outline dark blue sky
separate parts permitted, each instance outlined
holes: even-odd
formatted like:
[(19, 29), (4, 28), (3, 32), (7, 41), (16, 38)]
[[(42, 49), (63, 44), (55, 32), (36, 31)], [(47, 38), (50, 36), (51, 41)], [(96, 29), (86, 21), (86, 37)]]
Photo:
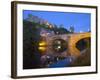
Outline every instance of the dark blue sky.
[(25, 20), (28, 16), (28, 14), (32, 14), (33, 15), (38, 16), (38, 17), (48, 21), (49, 22), (53, 24), (55, 24), (59, 26), (59, 25), (63, 24), (65, 28), (69, 29), (70, 26), (74, 26), (75, 30), (75, 32), (81, 32), (79, 31), (88, 32), (86, 31), (90, 30), (91, 24), (91, 14), (87, 13), (80, 13), (66, 12), (58, 12), (44, 11), (40, 11), (28, 10), (24, 10), (23, 13), (23, 17)]

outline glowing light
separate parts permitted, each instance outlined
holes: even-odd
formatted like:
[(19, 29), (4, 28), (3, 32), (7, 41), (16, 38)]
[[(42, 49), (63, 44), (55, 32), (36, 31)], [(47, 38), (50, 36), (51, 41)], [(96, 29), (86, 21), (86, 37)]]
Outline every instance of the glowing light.
[(46, 46), (46, 42), (45, 41), (41, 41), (39, 44), (39, 46)]
[(47, 45), (45, 41), (40, 41), (39, 43), (39, 47), (38, 48), (41, 52), (45, 52), (46, 50), (46, 45)]
[(62, 46), (58, 46), (58, 49), (62, 48), (60, 47)]
[(46, 51), (46, 47), (38, 47), (39, 50), (43, 52)]

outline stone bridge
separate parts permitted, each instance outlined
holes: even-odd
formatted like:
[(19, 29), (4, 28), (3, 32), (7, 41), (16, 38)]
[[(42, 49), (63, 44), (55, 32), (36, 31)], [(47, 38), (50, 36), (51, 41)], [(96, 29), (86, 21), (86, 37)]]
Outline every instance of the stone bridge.
[[(46, 46), (47, 44), (46, 49), (46, 54), (50, 55), (49, 54), (53, 55), (51, 54), (56, 55), (53, 51), (52, 44), (53, 46), (53, 41), (57, 39), (61, 39), (66, 41), (67, 43), (66, 48), (67, 46), (67, 50), (65, 51), (61, 54), (60, 53), (60, 56), (66, 56), (70, 54), (72, 56), (79, 56), (81, 52), (80, 51), (80, 50), (76, 48), (76, 43), (81, 40), (85, 38), (91, 38), (91, 33), (90, 32), (87, 32), (83, 33), (76, 33), (70, 34), (56, 35), (50, 35), (46, 37)], [(57, 55), (59, 55), (59, 54), (57, 52)], [(89, 40), (88, 42), (90, 42)]]
[[(88, 33), (81, 33), (71, 34), (71, 35), (68, 41), (69, 51), (71, 54), (72, 55), (79, 56), (80, 55), (80, 51), (76, 48), (76, 43), (81, 40), (85, 38), (91, 38), (91, 36), (90, 32), (86, 32)], [(84, 44), (83, 43), (83, 45), (84, 45)]]

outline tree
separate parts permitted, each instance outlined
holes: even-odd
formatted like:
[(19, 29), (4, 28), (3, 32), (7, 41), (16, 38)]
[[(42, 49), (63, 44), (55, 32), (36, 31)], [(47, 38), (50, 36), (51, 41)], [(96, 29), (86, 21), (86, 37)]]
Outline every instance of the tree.
[(68, 34), (69, 32), (66, 28), (62, 27), (61, 26), (58, 30), (59, 34)]
[(25, 20), (23, 22), (23, 67), (24, 69), (39, 68), (40, 62), (40, 57), (41, 55), (38, 50), (38, 44), (40, 39), (39, 28), (37, 28), (38, 24), (36, 24), (36, 23)]
[(72, 33), (74, 33), (74, 26), (70, 26), (69, 32), (70, 31)]

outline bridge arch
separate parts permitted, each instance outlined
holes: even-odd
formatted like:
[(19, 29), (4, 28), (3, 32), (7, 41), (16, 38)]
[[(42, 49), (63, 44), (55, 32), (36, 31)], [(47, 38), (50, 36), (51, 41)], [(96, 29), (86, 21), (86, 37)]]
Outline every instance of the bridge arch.
[(69, 53), (73, 56), (80, 56), (80, 50), (76, 47), (76, 43), (81, 40), (85, 38), (90, 38), (91, 36), (90, 37), (90, 32), (86, 32), (88, 33), (77, 33), (70, 36), (69, 40), (68, 44), (69, 42)]

